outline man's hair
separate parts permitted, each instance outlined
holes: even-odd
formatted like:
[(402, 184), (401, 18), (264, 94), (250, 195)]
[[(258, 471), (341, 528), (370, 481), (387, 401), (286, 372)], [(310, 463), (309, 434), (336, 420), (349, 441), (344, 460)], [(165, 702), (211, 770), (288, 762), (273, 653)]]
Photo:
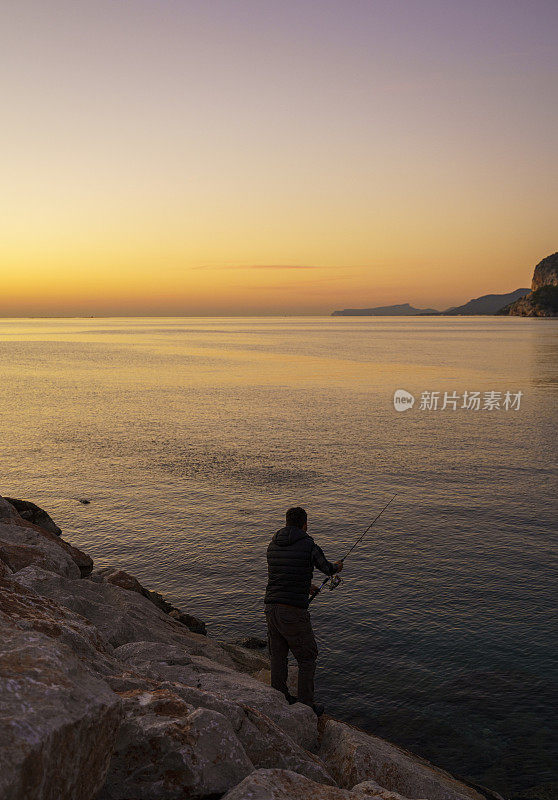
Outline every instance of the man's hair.
[(286, 522), (287, 526), (294, 526), (300, 528), (307, 522), (307, 514), (305, 510), (301, 507), (292, 507), (287, 510), (286, 515)]

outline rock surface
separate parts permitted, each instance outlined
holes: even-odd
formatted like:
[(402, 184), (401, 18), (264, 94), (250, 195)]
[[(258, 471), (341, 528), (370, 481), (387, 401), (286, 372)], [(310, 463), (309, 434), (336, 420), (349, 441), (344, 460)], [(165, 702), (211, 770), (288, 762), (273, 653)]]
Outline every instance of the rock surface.
[(59, 536), (63, 533), (60, 528), (54, 521), (47, 512), (34, 503), (29, 501), (12, 498), (5, 498), (15, 509), (22, 518), (40, 527), (44, 530)]
[(388, 791), (395, 792), (409, 798), (427, 798), (431, 800), (482, 800), (482, 796), (454, 778), (446, 772), (392, 744), (358, 729), (329, 718), (323, 725), (319, 755), (340, 787), (350, 789), (363, 782), (371, 779)]
[(216, 711), (193, 707), (167, 689), (144, 691), (140, 689), (122, 693), (125, 717), (120, 729), (105, 786), (98, 800), (127, 800), (139, 796), (144, 800), (195, 798), (222, 794), (254, 770), (227, 717)]
[(558, 286), (558, 252), (548, 256), (538, 263), (535, 268), (532, 281), (531, 290), (534, 291), (542, 286), (551, 285)]
[(103, 784), (115, 743), (121, 715), (119, 698), (87, 669), (68, 647), (42, 634), (9, 626), (2, 614), (0, 644), (0, 749), (2, 768), (0, 772), (0, 796), (5, 800), (55, 800), (87, 800), (94, 797)]
[(88, 565), (87, 557), (54, 535), (43, 531), (36, 526), (20, 518), (16, 517), (9, 520), (0, 520), (0, 558), (15, 572), (32, 564), (70, 578), (81, 578), (81, 565), (86, 569)]
[(545, 258), (535, 266), (531, 287), (531, 292), (524, 297), (506, 306), (500, 313), (504, 315), (536, 317), (554, 317), (558, 315), (558, 252)]
[(260, 769), (253, 772), (238, 785), (224, 796), (221, 800), (366, 800), (406, 800), (400, 796), (385, 791), (372, 782), (364, 783), (350, 791), (340, 788), (320, 785), (302, 776), (295, 771), (282, 769)]
[(205, 641), (209, 651), (223, 658), (226, 663), (232, 665), (232, 661), (216, 644), (208, 643), (206, 639), (190, 632), (181, 624), (159, 609), (148, 599), (140, 594), (110, 583), (98, 583), (89, 579), (76, 581), (61, 574), (49, 574), (37, 574), (32, 587), (42, 595), (56, 600), (68, 608), (86, 617), (114, 647), (133, 641), (153, 641), (171, 643), (184, 642), (194, 647), (196, 643), (201, 652)]
[(94, 582), (103, 583), (109, 583), (139, 594), (147, 598), (155, 605), (174, 619), (184, 625), (193, 632), (203, 635), (207, 633), (205, 623), (192, 615), (182, 612), (164, 599), (159, 593), (148, 590), (134, 577), (125, 571), (115, 567), (106, 567), (93, 571), (91, 578)]

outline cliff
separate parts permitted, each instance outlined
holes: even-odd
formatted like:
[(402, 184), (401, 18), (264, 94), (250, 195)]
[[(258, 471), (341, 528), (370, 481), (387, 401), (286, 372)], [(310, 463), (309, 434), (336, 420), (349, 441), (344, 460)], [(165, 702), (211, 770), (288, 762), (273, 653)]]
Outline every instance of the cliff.
[(553, 317), (558, 316), (558, 252), (545, 258), (535, 267), (531, 286), (531, 292), (524, 297), (503, 308), (499, 313), (503, 315), (538, 317)]
[(318, 721), (311, 709), (301, 704), (288, 705), (283, 696), (266, 684), (269, 664), (265, 653), (251, 648), (257, 641), (221, 642), (200, 634), (203, 623), (171, 606), (118, 567), (96, 570), (90, 557), (63, 541), (54, 522), (39, 509), (0, 498), (0, 769), (0, 799), (7, 800), (175, 800), (187, 798), (237, 800), (337, 800), (426, 798), (430, 800), (483, 800), (479, 792), (431, 764), (383, 740), (329, 717)]

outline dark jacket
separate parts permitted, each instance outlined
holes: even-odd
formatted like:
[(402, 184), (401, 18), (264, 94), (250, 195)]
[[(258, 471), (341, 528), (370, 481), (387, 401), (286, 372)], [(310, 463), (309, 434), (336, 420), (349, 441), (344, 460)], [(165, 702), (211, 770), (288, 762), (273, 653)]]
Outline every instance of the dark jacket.
[(273, 537), (267, 549), (268, 581), (265, 597), (265, 604), (279, 603), (307, 609), (314, 566), (326, 575), (333, 575), (338, 569), (327, 560), (322, 550), (306, 532), (294, 526), (288, 526), (278, 531)]

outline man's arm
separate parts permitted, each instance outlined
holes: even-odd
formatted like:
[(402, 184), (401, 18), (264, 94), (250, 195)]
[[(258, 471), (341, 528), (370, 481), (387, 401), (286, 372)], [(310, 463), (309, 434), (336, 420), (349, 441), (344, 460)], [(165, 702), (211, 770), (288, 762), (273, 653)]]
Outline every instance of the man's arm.
[(323, 551), (318, 545), (314, 543), (312, 551), (312, 558), (313, 566), (325, 574), (330, 576), (342, 570), (342, 562), (331, 563), (327, 560)]

